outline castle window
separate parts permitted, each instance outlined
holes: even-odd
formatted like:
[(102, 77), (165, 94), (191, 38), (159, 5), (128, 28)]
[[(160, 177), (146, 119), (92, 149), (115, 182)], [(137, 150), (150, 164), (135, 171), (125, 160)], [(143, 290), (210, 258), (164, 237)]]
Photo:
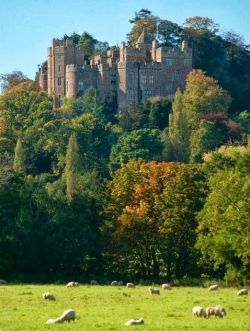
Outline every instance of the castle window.
[(147, 82), (147, 76), (146, 75), (142, 75), (141, 78), (141, 82), (144, 84), (148, 83)]
[(57, 81), (57, 85), (60, 86), (61, 86), (62, 81), (61, 78), (62, 77), (58, 77)]
[(58, 72), (62, 71), (61, 70), (61, 66), (59, 64), (58, 66)]
[(83, 81), (79, 81), (78, 84), (78, 91), (83, 91), (84, 87), (84, 85)]
[(180, 80), (181, 76), (180, 78), (180, 73), (178, 72), (173, 72), (172, 76), (172, 80), (175, 81), (176, 81)]
[(69, 82), (67, 80), (66, 85), (66, 90), (68, 93), (69, 87)]
[(165, 61), (166, 65), (171, 66), (173, 65), (173, 59), (165, 59)]
[(173, 86), (173, 84), (171, 83), (167, 83), (166, 86), (166, 91), (171, 92), (172, 92)]
[(134, 84), (135, 82), (135, 73), (133, 72), (129, 72), (128, 75), (128, 83), (130, 84)]
[(153, 92), (150, 90), (144, 90), (143, 93), (143, 99), (149, 98), (153, 96)]
[(128, 90), (127, 96), (128, 100), (134, 100), (135, 95), (133, 90)]
[(154, 76), (150, 75), (148, 78), (149, 84), (153, 84), (154, 82)]

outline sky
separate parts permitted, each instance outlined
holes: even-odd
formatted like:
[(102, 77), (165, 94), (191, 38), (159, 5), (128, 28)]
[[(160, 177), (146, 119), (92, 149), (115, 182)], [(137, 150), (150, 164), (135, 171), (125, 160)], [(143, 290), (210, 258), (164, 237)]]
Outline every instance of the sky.
[(126, 39), (126, 34), (132, 29), (128, 19), (134, 18), (134, 13), (143, 8), (151, 10), (153, 14), (181, 25), (187, 17), (198, 16), (206, 16), (211, 18), (220, 25), (221, 31), (233, 31), (244, 36), (246, 44), (250, 44), (250, 0), (150, 0), (59, 0), (0, 0), (0, 74), (20, 70), (30, 78), (34, 78), (38, 64), (46, 60), (47, 50), (53, 37), (59, 38), (66, 34), (88, 32), (101, 41), (107, 41), (110, 45), (119, 44)]

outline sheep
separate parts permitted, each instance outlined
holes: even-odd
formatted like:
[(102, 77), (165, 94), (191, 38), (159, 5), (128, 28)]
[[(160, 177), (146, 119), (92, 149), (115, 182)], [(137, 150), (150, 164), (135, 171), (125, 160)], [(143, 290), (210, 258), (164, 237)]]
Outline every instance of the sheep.
[(222, 318), (227, 315), (226, 312), (225, 308), (219, 305), (217, 306), (215, 306), (214, 309), (214, 316), (217, 317)]
[(160, 295), (160, 290), (155, 288), (149, 287), (151, 288), (148, 288), (149, 293), (152, 295), (156, 294), (154, 295)]
[(165, 283), (161, 285), (162, 289), (167, 290), (171, 290), (171, 285), (167, 283)]
[(78, 287), (79, 285), (79, 283), (77, 282), (72, 282), (74, 281), (67, 283), (66, 286), (67, 288), (74, 287)]
[(197, 318), (202, 317), (206, 317), (206, 312), (203, 307), (197, 306), (196, 306), (192, 308), (192, 312), (194, 317), (199, 317)]
[(0, 279), (0, 285), (7, 284), (7, 281), (2, 279)]
[(209, 307), (207, 308), (206, 309), (206, 314), (209, 319), (210, 316), (214, 316), (215, 315), (215, 311), (214, 307)]
[(55, 319), (51, 319), (47, 320), (46, 324), (55, 324), (62, 323), (66, 321), (68, 322), (75, 321), (76, 316), (74, 315), (76, 315), (74, 310), (73, 309), (69, 309), (65, 311), (64, 311), (62, 315), (59, 317)]
[(51, 293), (49, 292), (47, 292), (43, 294), (43, 298), (44, 300), (55, 301), (55, 296)]
[(215, 285), (211, 285), (208, 289), (208, 291), (215, 291), (219, 289), (219, 287), (216, 283)]
[(144, 323), (144, 322), (143, 318), (139, 318), (141, 319), (134, 319), (130, 320), (125, 323), (126, 326), (135, 325), (145, 324)]
[(99, 283), (95, 280), (91, 280), (90, 284), (93, 285), (99, 285)]
[(118, 286), (118, 281), (112, 281), (110, 285), (113, 286)]
[(126, 284), (127, 288), (135, 288), (135, 284), (133, 283), (128, 283)]
[(237, 292), (238, 297), (239, 296), (246, 295), (248, 295), (248, 290), (245, 288), (241, 289)]

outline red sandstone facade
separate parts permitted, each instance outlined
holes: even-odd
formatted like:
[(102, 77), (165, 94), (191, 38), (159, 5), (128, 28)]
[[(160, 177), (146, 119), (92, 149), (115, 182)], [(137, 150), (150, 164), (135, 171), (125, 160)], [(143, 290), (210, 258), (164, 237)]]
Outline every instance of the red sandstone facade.
[(86, 64), (84, 49), (74, 45), (71, 39), (63, 40), (53, 39), (52, 46), (48, 48), (47, 68), (41, 67), (39, 74), (39, 83), (42, 90), (47, 91), (49, 95), (53, 97), (55, 108), (60, 107), (63, 98), (77, 97), (83, 94), (86, 89), (90, 87), (95, 87), (100, 95), (103, 101), (111, 101), (116, 98), (119, 112), (129, 108), (131, 103), (139, 103), (145, 99), (155, 96), (160, 96), (172, 98), (178, 88), (182, 90), (184, 89), (187, 74), (192, 70), (192, 49), (187, 47), (187, 43), (183, 42), (181, 48), (176, 48), (158, 47), (157, 42), (147, 43), (144, 40), (144, 32), (138, 40), (136, 48), (129, 48), (122, 42), (119, 51), (108, 51), (106, 56), (97, 56), (92, 60), (90, 64)]

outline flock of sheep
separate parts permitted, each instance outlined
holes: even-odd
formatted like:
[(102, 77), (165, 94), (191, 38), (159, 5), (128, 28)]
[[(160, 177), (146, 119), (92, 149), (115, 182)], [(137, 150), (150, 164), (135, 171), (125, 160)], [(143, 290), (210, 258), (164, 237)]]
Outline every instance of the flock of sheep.
[[(198, 318), (202, 317), (207, 318), (213, 316), (221, 318), (225, 317), (227, 315), (226, 310), (222, 305), (216, 305), (218, 306), (204, 308), (200, 306), (196, 306), (192, 308), (192, 312), (193, 316)], [(62, 315), (56, 318), (47, 320), (46, 324), (54, 324), (75, 321), (76, 317), (76, 312), (72, 309), (68, 309), (62, 313)], [(133, 325), (137, 325), (144, 324), (144, 318), (138, 319), (131, 319), (125, 323), (126, 326)], [(44, 300), (52, 301), (56, 300), (55, 296), (49, 292), (45, 292), (42, 296)], [(160, 289), (158, 288), (149, 287), (148, 292), (152, 295), (160, 295)], [(66, 288), (78, 287), (80, 283), (72, 281), (66, 284)], [(242, 296), (248, 295), (248, 290), (245, 288), (238, 290), (237, 295)], [(217, 291), (220, 287), (216, 284), (212, 285), (208, 288), (208, 291)], [(112, 281), (110, 285), (113, 286), (123, 286), (123, 281)], [(171, 290), (172, 288), (170, 284), (165, 283), (160, 286), (164, 290)], [(134, 288), (136, 287), (134, 283), (129, 282), (126, 285), (127, 288)], [(89, 283), (92, 285), (100, 285), (97, 281), (93, 280)], [(6, 280), (0, 279), (0, 284), (7, 284)]]
[[(227, 315), (226, 310), (222, 305), (216, 305), (218, 306), (204, 308), (200, 306), (196, 306), (192, 308), (192, 312), (193, 316), (198, 318), (202, 317), (207, 318), (213, 316), (221, 318), (225, 317)], [(67, 309), (69, 310), (64, 311), (61, 316), (55, 319), (49, 319), (45, 324), (52, 324), (74, 321), (76, 317), (75, 311), (71, 309)], [(127, 326), (144, 324), (144, 318), (138, 319), (131, 319), (124, 324)], [(148, 292), (152, 295), (160, 295), (160, 289), (158, 288), (149, 287)], [(47, 292), (43, 294), (43, 299), (55, 301), (55, 296), (51, 293)], [(245, 288), (238, 291), (237, 294), (239, 296), (248, 295), (248, 290)], [(113, 286), (123, 286), (123, 281), (112, 281), (110, 285)], [(66, 286), (67, 288), (74, 287), (78, 287), (79, 283), (71, 281)], [(165, 283), (160, 286), (164, 290), (171, 290), (172, 288), (170, 284)], [(209, 292), (218, 290), (219, 287), (216, 283), (215, 285), (211, 285), (208, 289)], [(135, 284), (130, 282), (126, 284), (126, 288), (135, 288)], [(89, 283), (92, 285), (100, 285), (97, 281), (93, 280)]]

